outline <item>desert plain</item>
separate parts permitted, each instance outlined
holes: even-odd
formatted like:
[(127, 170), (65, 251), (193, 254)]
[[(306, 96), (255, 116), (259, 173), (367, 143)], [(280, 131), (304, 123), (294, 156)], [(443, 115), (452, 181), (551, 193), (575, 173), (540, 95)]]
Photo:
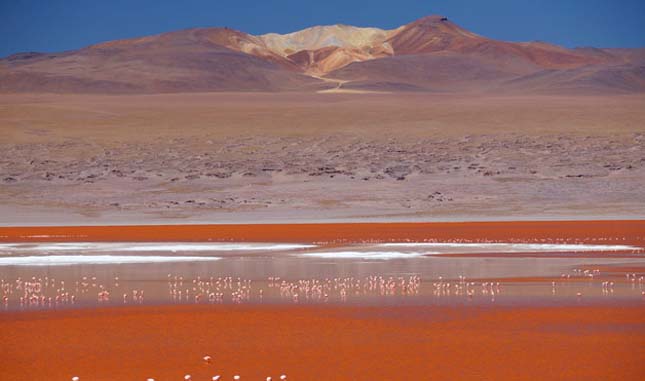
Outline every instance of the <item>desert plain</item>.
[(283, 93), (212, 93), (133, 95), (0, 94), (0, 224), (47, 224), (244, 222), (388, 220), (593, 219), (642, 217), (645, 200), (645, 128), (645, 98), (641, 95), (581, 96), (402, 93), (364, 94)]

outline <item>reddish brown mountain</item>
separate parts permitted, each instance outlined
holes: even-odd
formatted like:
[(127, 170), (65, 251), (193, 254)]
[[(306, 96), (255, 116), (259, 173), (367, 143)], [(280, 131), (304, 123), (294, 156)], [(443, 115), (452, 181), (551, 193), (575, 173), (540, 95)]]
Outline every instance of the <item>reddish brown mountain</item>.
[(226, 28), (191, 29), (138, 38), (102, 43), (78, 50), (55, 54), (21, 53), (0, 60), (0, 92), (68, 92), (139, 93), (209, 91), (313, 91), (329, 88), (398, 91), (443, 91), (572, 92), (645, 92), (645, 49), (610, 49), (588, 48), (569, 49), (541, 42), (516, 43), (493, 40), (465, 30), (443, 16), (429, 16), (392, 30), (354, 27), (345, 25), (319, 26), (284, 35), (270, 34), (255, 36)]
[(280, 91), (296, 89), (318, 88), (318, 80), (302, 74), (294, 64), (266, 49), (255, 37), (231, 29), (212, 28), (185, 30), (147, 37), (103, 43), (75, 51), (49, 55), (32, 54), (11, 56), (1, 61), (0, 78), (0, 90), (26, 92), (36, 91), (57, 92), (144, 93), (202, 91)]
[(540, 42), (524, 43), (512, 43), (488, 39), (465, 30), (450, 21), (446, 17), (438, 16), (429, 16), (416, 21), (403, 27), (388, 40), (396, 55), (416, 55), (426, 53), (449, 52), (480, 56), (498, 60), (513, 58), (521, 58), (543, 68), (569, 68), (604, 61), (600, 58), (586, 56), (575, 51)]

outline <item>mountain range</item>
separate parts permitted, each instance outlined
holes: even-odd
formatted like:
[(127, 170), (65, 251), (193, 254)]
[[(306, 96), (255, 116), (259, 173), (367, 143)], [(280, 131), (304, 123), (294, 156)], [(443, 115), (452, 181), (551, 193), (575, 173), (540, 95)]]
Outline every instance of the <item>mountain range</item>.
[(175, 31), (152, 36), (106, 42), (71, 51), (56, 53), (19, 53), (0, 59), (0, 92), (109, 93), (147, 93), (237, 91), (324, 91), (328, 92), (409, 91), (442, 92), (602, 94), (645, 92), (645, 49), (578, 48), (570, 49), (543, 42), (522, 43), (499, 41), (481, 36), (464, 29), (443, 16), (429, 16), (391, 30), (343, 25), (316, 26), (292, 33), (253, 35), (228, 28), (204, 28)]

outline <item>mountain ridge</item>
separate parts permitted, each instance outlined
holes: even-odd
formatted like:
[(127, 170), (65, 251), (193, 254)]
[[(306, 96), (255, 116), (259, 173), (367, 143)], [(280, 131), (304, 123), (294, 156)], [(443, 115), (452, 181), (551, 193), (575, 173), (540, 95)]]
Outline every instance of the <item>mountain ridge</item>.
[(332, 88), (375, 87), (385, 91), (400, 91), (413, 88), (422, 91), (534, 91), (576, 90), (576, 78), (586, 81), (578, 87), (584, 91), (591, 88), (596, 92), (645, 92), (645, 49), (608, 49), (590, 47), (570, 49), (545, 42), (512, 42), (493, 40), (464, 29), (444, 16), (430, 15), (391, 30), (340, 24), (311, 27), (285, 34), (272, 33), (253, 35), (230, 28), (191, 28), (148, 36), (97, 43), (77, 50), (58, 53), (19, 53), (0, 59), (0, 92), (57, 92), (140, 93), (210, 91), (318, 91)]

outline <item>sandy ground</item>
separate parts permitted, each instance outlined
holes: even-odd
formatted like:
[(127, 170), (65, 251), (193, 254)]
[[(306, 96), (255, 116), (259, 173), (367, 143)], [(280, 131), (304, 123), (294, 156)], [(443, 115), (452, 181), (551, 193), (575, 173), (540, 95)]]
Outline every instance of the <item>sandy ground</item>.
[(640, 218), (645, 212), (645, 129), (645, 99), (641, 96), (587, 97), (485, 97), (430, 94), (217, 94), (124, 96), (0, 95), (0, 225), (120, 223), (246, 222), (328, 220), (446, 220), (551, 218)]
[[(598, 306), (491, 308), (463, 307), (204, 307), (176, 306), (65, 311), (53, 314), (40, 312), (0, 314), (2, 333), (0, 378), (8, 380), (68, 380), (77, 375), (82, 380), (133, 380), (153, 377), (157, 380), (178, 380), (191, 373), (194, 380), (206, 380), (218, 373), (228, 380), (236, 373), (244, 380), (264, 380), (268, 375), (276, 379), (282, 372), (291, 380), (417, 380), (430, 379), (453, 380), (585, 380), (596, 379), (609, 380), (642, 379), (645, 375), (642, 361), (645, 354), (645, 311), (643, 306)], [(203, 355), (213, 356), (212, 365), (202, 362)]]

